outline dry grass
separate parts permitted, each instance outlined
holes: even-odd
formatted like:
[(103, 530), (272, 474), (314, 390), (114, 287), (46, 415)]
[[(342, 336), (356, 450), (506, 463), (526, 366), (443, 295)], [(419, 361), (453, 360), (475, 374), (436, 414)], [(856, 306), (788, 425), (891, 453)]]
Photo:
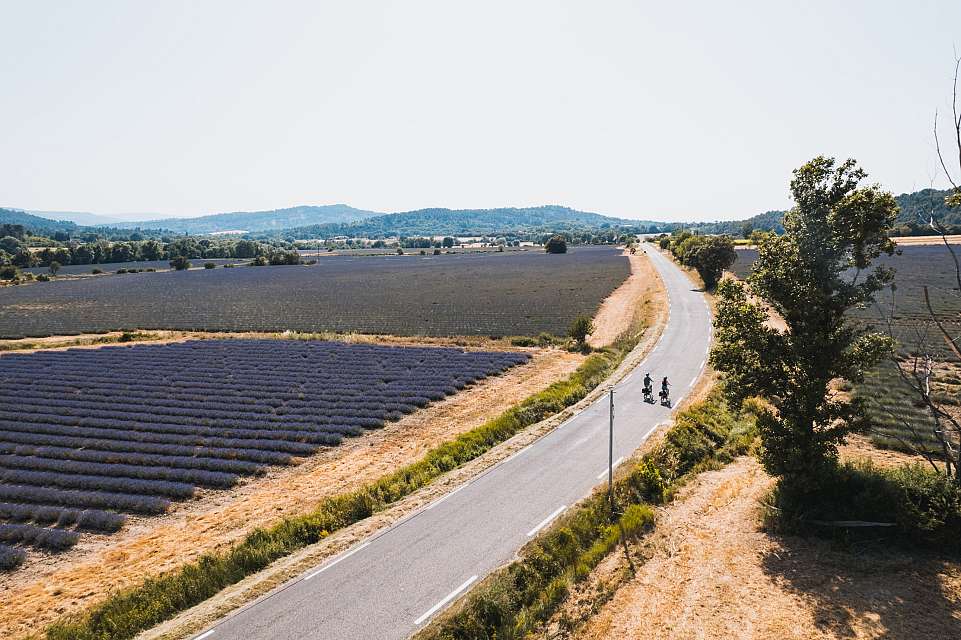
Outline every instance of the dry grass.
[(657, 315), (667, 298), (663, 283), (649, 259), (643, 252), (633, 255), (625, 251), (631, 265), (631, 276), (602, 303), (594, 320), (595, 330), (590, 336), (588, 342), (594, 349), (610, 345), (624, 332), (630, 330), (633, 325), (654, 326), (653, 316)]
[[(884, 546), (840, 547), (824, 540), (769, 536), (759, 526), (759, 501), (766, 496), (774, 482), (752, 458), (743, 458), (724, 469), (702, 474), (659, 514), (657, 528), (642, 553), (647, 559), (625, 586), (608, 595), (611, 600), (574, 633), (558, 636), (585, 639), (743, 638), (780, 640), (784, 638), (822, 639), (849, 638), (936, 639), (961, 637), (961, 563), (925, 552), (899, 550)], [(860, 440), (845, 447), (845, 455), (876, 454)], [(619, 571), (613, 558), (607, 572)]]
[[(898, 246), (922, 245), (943, 244), (943, 240), (941, 236), (935, 235), (933, 236), (910, 236), (893, 238)], [(951, 244), (957, 244), (961, 243), (961, 235), (950, 235), (946, 237)]]

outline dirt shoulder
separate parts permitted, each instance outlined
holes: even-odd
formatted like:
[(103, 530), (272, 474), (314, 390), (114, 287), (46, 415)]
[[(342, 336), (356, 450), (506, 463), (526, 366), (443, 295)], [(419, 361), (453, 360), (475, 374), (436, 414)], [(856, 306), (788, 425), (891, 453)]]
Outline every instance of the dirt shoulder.
[(636, 573), (574, 633), (559, 636), (583, 639), (742, 638), (779, 640), (785, 638), (898, 638), (927, 639), (961, 637), (961, 564), (921, 552), (872, 547), (842, 548), (823, 540), (767, 535), (759, 526), (759, 501), (766, 496), (774, 482), (753, 458), (742, 458), (722, 470), (704, 473), (682, 491), (676, 501), (660, 510), (656, 530), (644, 544)]
[[(909, 236), (893, 238), (898, 246), (923, 245), (941, 245), (944, 241), (940, 235), (933, 235), (931, 236)], [(947, 239), (949, 243), (954, 244), (961, 243), (961, 235), (948, 235)]]
[(121, 533), (110, 536), (84, 535), (75, 549), (57, 556), (32, 554), (26, 565), (18, 571), (0, 576), (0, 637), (10, 637), (37, 630), (61, 614), (72, 612), (103, 598), (108, 591), (141, 582), (145, 577), (175, 568), (212, 549), (235, 542), (256, 527), (270, 524), (285, 516), (308, 512), (323, 497), (348, 491), (422, 457), (429, 448), (477, 426), (530, 395), (573, 372), (585, 356), (553, 349), (537, 351), (530, 363), (489, 379), (465, 392), (436, 403), (397, 422), (309, 458), (294, 467), (272, 469), (265, 477), (250, 480), (230, 491), (202, 491), (197, 499), (173, 505), (169, 514), (158, 518), (133, 518)]
[(610, 345), (623, 333), (640, 324), (657, 325), (651, 318), (660, 312), (667, 298), (663, 283), (649, 258), (642, 252), (632, 255), (626, 249), (624, 254), (630, 261), (632, 275), (602, 303), (594, 319), (595, 329), (587, 341), (592, 347), (597, 348)]

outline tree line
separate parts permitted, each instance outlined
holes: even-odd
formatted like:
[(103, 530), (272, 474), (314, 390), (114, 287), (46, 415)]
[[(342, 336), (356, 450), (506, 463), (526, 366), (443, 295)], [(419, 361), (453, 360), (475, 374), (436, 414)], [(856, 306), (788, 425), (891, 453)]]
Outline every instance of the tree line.
[(28, 247), (28, 236), (23, 228), (15, 229), (20, 225), (1, 225), (0, 232), (7, 234), (0, 237), (0, 265), (12, 265), (20, 268), (47, 267), (54, 263), (61, 265), (75, 265), (167, 260), (179, 257), (191, 259), (205, 259), (226, 258), (251, 259), (263, 256), (269, 258), (272, 254), (290, 249), (284, 242), (282, 246), (244, 239), (217, 239), (184, 237), (166, 242), (154, 239), (138, 241), (123, 241), (115, 242), (99, 239), (89, 242), (70, 241), (40, 248)]

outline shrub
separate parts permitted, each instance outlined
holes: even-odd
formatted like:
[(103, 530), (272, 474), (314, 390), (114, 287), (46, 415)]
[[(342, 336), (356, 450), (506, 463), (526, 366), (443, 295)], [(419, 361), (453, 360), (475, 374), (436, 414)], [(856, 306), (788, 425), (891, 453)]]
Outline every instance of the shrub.
[[(961, 549), (957, 533), (961, 528), (961, 488), (944, 475), (917, 464), (890, 469), (879, 468), (870, 461), (856, 461), (839, 465), (821, 479), (820, 486), (813, 489), (781, 479), (772, 493), (770, 502), (775, 508), (766, 515), (766, 524), (775, 531), (856, 536), (859, 532), (824, 524), (842, 521), (860, 521), (895, 524), (890, 528), (900, 542), (940, 547), (956, 551)], [(877, 538), (877, 528), (867, 527), (860, 533)]]
[(545, 252), (552, 254), (563, 254), (567, 252), (567, 244), (565, 238), (559, 235), (554, 235), (549, 239), (545, 245)]
[(50, 274), (55, 276), (62, 266), (60, 262), (56, 261), (51, 261), (48, 268)]
[(38, 274), (36, 277), (37, 281), (44, 282), (48, 282), (52, 279), (49, 275), (45, 274)]
[(296, 265), (300, 264), (300, 254), (296, 251), (278, 251), (270, 254), (269, 259), (269, 264), (274, 266), (287, 265)]
[(232, 263), (227, 263), (222, 266), (225, 268), (233, 268), (236, 266)]
[(204, 269), (214, 269), (216, 268), (216, 264), (212, 262), (205, 262), (204, 265)]
[(0, 571), (8, 571), (17, 568), (25, 559), (25, 554), (23, 550), (5, 545), (0, 544)]
[(184, 256), (176, 256), (171, 259), (169, 263), (170, 267), (178, 271), (190, 269), (191, 264), (188, 259)]
[(268, 261), (266, 257), (261, 255), (253, 259), (248, 265), (254, 267), (266, 266), (268, 265)]
[(433, 255), (441, 255), (441, 249), (437, 248), (436, 247), (433, 251)]
[(13, 280), (19, 277), (20, 271), (16, 266), (12, 265), (4, 265), (0, 267), (0, 279), (5, 280)]
[(102, 274), (104, 273), (102, 269), (98, 268), (93, 268), (91, 271), (92, 274), (97, 275)]
[(123, 268), (120, 268), (116, 270), (116, 274), (125, 274), (127, 273), (127, 269)]
[(568, 330), (568, 336), (575, 340), (578, 345), (584, 345), (588, 335), (594, 331), (594, 326), (591, 318), (585, 315), (581, 315), (573, 320)]

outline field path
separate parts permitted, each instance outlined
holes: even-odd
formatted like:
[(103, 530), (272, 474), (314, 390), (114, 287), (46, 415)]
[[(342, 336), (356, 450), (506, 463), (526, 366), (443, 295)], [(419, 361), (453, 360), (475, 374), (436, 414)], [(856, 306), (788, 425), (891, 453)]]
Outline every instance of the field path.
[[(209, 639), (329, 638), (372, 639), (406, 638), (488, 573), (512, 559), (516, 551), (563, 510), (590, 492), (604, 478), (608, 457), (608, 399), (605, 395), (556, 429), (457, 490), (335, 558), (313, 568), (197, 635)], [(710, 340), (710, 313), (704, 297), (678, 267), (657, 251), (647, 252), (664, 281), (670, 299), (668, 324), (652, 353), (615, 387), (617, 406), (613, 459), (629, 456), (659, 424), (670, 418), (671, 408), (640, 402), (643, 373), (649, 371), (656, 377), (671, 376), (675, 404), (691, 391), (703, 369)]]

